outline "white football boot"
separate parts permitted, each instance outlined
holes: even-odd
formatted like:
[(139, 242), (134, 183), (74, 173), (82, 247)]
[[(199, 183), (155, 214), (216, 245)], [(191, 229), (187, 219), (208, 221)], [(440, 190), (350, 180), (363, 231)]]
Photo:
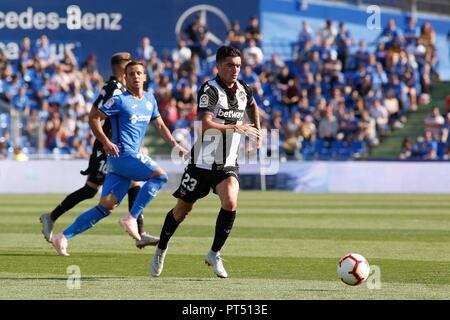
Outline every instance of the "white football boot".
[(214, 271), (217, 276), (221, 278), (226, 278), (229, 276), (228, 275), (223, 265), (222, 259), (220, 255), (220, 252), (215, 252), (211, 250), (210, 250), (206, 256), (205, 259), (205, 263), (210, 266), (213, 266)]
[(164, 250), (163, 250), (158, 247), (157, 246), (151, 265), (151, 275), (154, 277), (159, 277), (163, 270), (164, 262), (165, 257), (167, 252), (168, 247)]

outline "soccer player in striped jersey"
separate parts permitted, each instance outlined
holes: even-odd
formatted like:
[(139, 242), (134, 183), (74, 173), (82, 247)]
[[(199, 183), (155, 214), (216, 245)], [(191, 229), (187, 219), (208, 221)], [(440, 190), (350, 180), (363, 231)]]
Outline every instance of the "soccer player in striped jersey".
[[(216, 62), (218, 73), (214, 79), (203, 84), (198, 93), (198, 114), (201, 121), (201, 129), (200, 136), (194, 143), (191, 153), (191, 162), (186, 168), (179, 187), (173, 195), (178, 198), (176, 206), (167, 213), (160, 236), (160, 240), (151, 264), (151, 275), (157, 277), (161, 274), (170, 239), (179, 225), (192, 209), (197, 200), (206, 196), (212, 190), (220, 197), (221, 207), (216, 222), (214, 240), (210, 250), (205, 258), (205, 263), (214, 267), (214, 271), (217, 276), (223, 278), (228, 277), (221, 258), (220, 252), (231, 231), (236, 215), (239, 186), (239, 181), (237, 159), (242, 134), (256, 139), (259, 147), (260, 135), (260, 128), (258, 107), (253, 97), (251, 88), (238, 78), (241, 67), (241, 52), (237, 49), (230, 46), (223, 46), (218, 49), (216, 56)], [(243, 122), (246, 113), (251, 123)]]

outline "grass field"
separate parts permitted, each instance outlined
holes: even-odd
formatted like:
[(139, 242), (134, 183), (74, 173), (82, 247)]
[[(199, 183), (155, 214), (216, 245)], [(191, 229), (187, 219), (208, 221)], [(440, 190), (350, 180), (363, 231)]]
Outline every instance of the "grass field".
[[(70, 241), (69, 246), (70, 257), (59, 257), (40, 233), (39, 215), (51, 209), (62, 199), (63, 195), (0, 195), (0, 299), (253, 299), (450, 299), (450, 195), (418, 195), (312, 194), (240, 192), (238, 216), (232, 233), (222, 252), (229, 279), (216, 278), (212, 270), (204, 265), (204, 257), (211, 245), (218, 208), (218, 200), (214, 194), (199, 202), (191, 216), (181, 225), (170, 244), (163, 275), (155, 280), (149, 276), (149, 262), (154, 252), (154, 247), (138, 250), (129, 236), (120, 229), (117, 220), (125, 211), (125, 204), (92, 229)], [(381, 289), (368, 289), (365, 284), (358, 287), (345, 286), (336, 276), (336, 264), (339, 258), (349, 252), (360, 253), (381, 270)], [(145, 211), (145, 221), (148, 230), (158, 235), (167, 210), (175, 203), (172, 196), (164, 193), (159, 195)], [(62, 231), (84, 210), (94, 205), (96, 201), (86, 201), (58, 220), (55, 231)], [(67, 288), (67, 267), (77, 265), (81, 271), (81, 289)]]

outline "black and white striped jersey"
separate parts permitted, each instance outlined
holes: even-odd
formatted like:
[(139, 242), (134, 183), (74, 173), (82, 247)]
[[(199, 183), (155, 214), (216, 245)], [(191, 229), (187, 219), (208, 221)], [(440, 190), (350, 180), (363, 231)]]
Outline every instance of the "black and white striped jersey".
[[(93, 107), (97, 109), (107, 101), (114, 96), (119, 95), (125, 92), (126, 90), (125, 86), (115, 77), (111, 76), (102, 88), (102, 89), (96, 100), (93, 102)], [(106, 118), (103, 123), (102, 128), (106, 136), (111, 140), (112, 132), (111, 123), (109, 118)], [(101, 142), (96, 139), (94, 143), (94, 149), (97, 150), (98, 148), (103, 149)]]
[[(253, 101), (252, 89), (244, 82), (240, 80), (236, 82), (232, 88), (227, 88), (218, 75), (217, 77), (204, 83), (198, 93), (198, 111), (199, 119), (201, 119), (205, 113), (211, 114), (214, 122), (222, 124), (243, 124), (246, 109)], [(230, 167), (237, 166), (237, 162), (239, 146), (241, 139), (241, 134), (230, 130), (225, 133), (214, 129), (210, 129), (202, 133), (198, 127), (196, 134), (197, 138), (191, 151), (191, 163), (200, 168), (207, 169)]]

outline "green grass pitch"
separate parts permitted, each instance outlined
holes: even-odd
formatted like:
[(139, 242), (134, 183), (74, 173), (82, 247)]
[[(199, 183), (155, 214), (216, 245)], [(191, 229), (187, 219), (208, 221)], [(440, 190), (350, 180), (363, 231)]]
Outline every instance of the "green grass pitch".
[[(41, 234), (38, 216), (52, 209), (65, 195), (0, 195), (0, 299), (241, 299), (450, 299), (450, 195), (350, 194), (305, 194), (278, 192), (240, 192), (238, 213), (232, 233), (221, 253), (230, 278), (218, 279), (210, 267), (205, 266), (204, 257), (211, 245), (219, 202), (214, 194), (198, 202), (192, 213), (179, 228), (170, 243), (164, 271), (160, 278), (150, 278), (149, 263), (155, 247), (138, 250), (129, 236), (120, 229), (117, 220), (126, 211), (126, 202), (108, 217), (88, 231), (69, 242), (70, 257), (59, 257)], [(369, 289), (365, 284), (355, 287), (346, 286), (337, 278), (336, 265), (339, 258), (349, 252), (361, 253), (371, 264), (380, 267), (381, 289)], [(144, 212), (147, 231), (158, 235), (166, 213), (176, 201), (169, 193), (161, 193)], [(55, 229), (59, 232), (66, 227), (82, 212), (95, 204), (97, 200), (85, 201), (58, 220)], [(68, 289), (68, 266), (79, 266), (81, 273), (80, 289)]]

